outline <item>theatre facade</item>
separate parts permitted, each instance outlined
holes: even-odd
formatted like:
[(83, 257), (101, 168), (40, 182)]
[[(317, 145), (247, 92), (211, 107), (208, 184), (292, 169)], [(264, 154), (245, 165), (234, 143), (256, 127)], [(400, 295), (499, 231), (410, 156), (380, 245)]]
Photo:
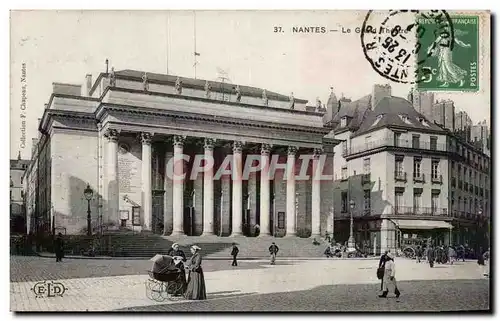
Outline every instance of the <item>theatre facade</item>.
[(216, 235), (224, 237), (242, 235), (250, 236), (263, 235), (309, 237), (323, 235), (334, 230), (334, 212), (333, 149), (340, 141), (334, 139), (331, 128), (324, 124), (325, 107), (318, 101), (315, 107), (308, 107), (305, 100), (252, 87), (129, 70), (100, 73), (94, 82), (88, 74), (83, 86), (53, 83), (54, 89), (39, 124), (39, 131), (44, 137), (48, 168), (46, 172), (47, 219), (53, 231), (69, 234), (86, 233), (88, 218), (88, 202), (83, 193), (88, 185), (93, 191), (90, 207), (91, 226), (93, 231), (120, 230), (146, 231), (166, 235)]

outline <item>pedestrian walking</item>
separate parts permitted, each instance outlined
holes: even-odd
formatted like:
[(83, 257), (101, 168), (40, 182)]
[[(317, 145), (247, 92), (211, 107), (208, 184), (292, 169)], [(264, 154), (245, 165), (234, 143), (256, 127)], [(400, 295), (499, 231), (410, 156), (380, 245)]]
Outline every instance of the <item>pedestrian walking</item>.
[(278, 246), (274, 243), (276, 242), (272, 242), (271, 246), (269, 247), (270, 257), (270, 263), (271, 265), (275, 265), (276, 257), (279, 250)]
[(435, 255), (435, 251), (431, 244), (427, 247), (427, 259), (429, 264), (431, 268), (434, 266)]
[(479, 267), (480, 271), (480, 272), (484, 277), (485, 273), (485, 256), (483, 255), (483, 251), (481, 246), (479, 249), (478, 256), (477, 254), (478, 258), (477, 263)]
[(488, 277), (489, 277), (490, 263), (490, 249), (488, 249), (483, 255), (484, 261), (485, 259), (485, 264), (484, 269), (483, 276)]
[(206, 300), (206, 290), (204, 277), (203, 270), (201, 266), (202, 259), (200, 253), (201, 248), (194, 244), (190, 249), (192, 254), (188, 268), (189, 273), (188, 276), (188, 282), (186, 291), (184, 295), (186, 299), (191, 300)]
[(389, 288), (394, 288), (394, 293), (398, 299), (400, 295), (400, 292), (397, 286), (395, 275), (396, 270), (395, 267), (394, 258), (393, 254), (389, 252), (387, 254), (385, 259), (384, 270), (383, 285), (384, 283), (383, 292), (379, 297), (383, 298), (387, 297), (387, 296), (389, 292)]
[(422, 249), (420, 245), (417, 245), (416, 250), (415, 248), (416, 263), (420, 263), (421, 261), (422, 253)]
[(385, 265), (387, 254), (390, 252), (386, 250), (381, 256), (378, 267), (377, 272), (377, 278), (381, 280), (380, 289), (380, 291), (383, 291), (383, 280), (385, 269)]
[(232, 243), (233, 248), (232, 246), (231, 256), (233, 257), (232, 266), (237, 266), (237, 256), (239, 252), (238, 246), (237, 248), (236, 243)]
[(329, 231), (325, 231), (325, 241), (329, 243), (331, 242), (331, 238), (328, 232)]
[(454, 261), (458, 260), (457, 259), (457, 255), (456, 252), (453, 247), (450, 246), (448, 249), (448, 256), (450, 265), (453, 265)]
[(62, 238), (62, 233), (59, 233), (54, 242), (54, 247), (56, 258), (56, 262), (62, 262), (62, 259), (64, 255), (64, 242)]

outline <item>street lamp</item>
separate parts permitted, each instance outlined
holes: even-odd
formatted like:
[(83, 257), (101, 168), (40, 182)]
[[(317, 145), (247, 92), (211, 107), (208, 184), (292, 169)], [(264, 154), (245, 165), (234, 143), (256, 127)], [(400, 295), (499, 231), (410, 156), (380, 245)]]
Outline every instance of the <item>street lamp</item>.
[(92, 235), (91, 220), (91, 215), (90, 202), (92, 198), (93, 194), (93, 190), (91, 188), (89, 184), (87, 184), (87, 186), (84, 191), (84, 195), (87, 201), (88, 201), (87, 218), (87, 235), (90, 236)]
[(350, 207), (350, 233), (348, 241), (348, 248), (351, 249), (355, 249), (355, 242), (353, 232), (353, 211), (355, 206), (355, 202), (351, 199), (349, 203)]

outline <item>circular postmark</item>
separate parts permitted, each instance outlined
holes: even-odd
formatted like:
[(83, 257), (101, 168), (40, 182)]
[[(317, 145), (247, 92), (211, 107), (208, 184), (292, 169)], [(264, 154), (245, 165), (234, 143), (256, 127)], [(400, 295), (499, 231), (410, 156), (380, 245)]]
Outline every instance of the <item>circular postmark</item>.
[[(375, 71), (382, 76), (394, 82), (412, 84), (424, 81), (432, 71), (425, 67), (425, 62), (428, 57), (435, 55), (437, 51), (444, 47), (453, 50), (454, 34), (452, 21), (448, 13), (443, 10), (430, 10), (426, 11), (410, 10), (389, 10), (387, 11), (369, 11), (364, 20), (361, 31), (361, 44), (365, 56)], [(431, 45), (422, 46), (421, 40), (420, 39), (432, 37)]]

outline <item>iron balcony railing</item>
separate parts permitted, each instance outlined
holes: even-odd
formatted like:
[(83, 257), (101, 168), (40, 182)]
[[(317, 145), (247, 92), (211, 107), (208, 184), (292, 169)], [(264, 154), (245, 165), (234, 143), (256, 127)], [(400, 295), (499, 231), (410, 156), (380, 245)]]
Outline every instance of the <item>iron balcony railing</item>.
[(425, 181), (425, 174), (421, 173), (419, 174), (414, 172), (413, 175), (413, 181), (415, 182), (419, 182), (424, 183)]
[(448, 216), (448, 209), (446, 208), (423, 207), (422, 207), (397, 206), (392, 206), (393, 214), (397, 215), (420, 216)]
[(385, 147), (393, 147), (408, 148), (424, 150), (447, 151), (446, 144), (432, 144), (429, 142), (419, 142), (419, 144), (415, 144), (410, 140), (396, 140), (393, 138), (387, 138), (371, 142), (359, 144), (348, 147), (345, 152), (345, 156), (351, 155), (367, 151), (378, 148)]
[(363, 174), (361, 178), (361, 182), (362, 184), (366, 184), (371, 182), (371, 174), (369, 173), (367, 174)]
[(407, 180), (407, 173), (402, 171), (398, 171), (396, 170), (394, 174), (395, 176), (395, 180), (397, 181), (401, 181), (406, 182)]
[(433, 174), (431, 178), (432, 183), (442, 184), (443, 182), (443, 180), (442, 175), (434, 176)]

